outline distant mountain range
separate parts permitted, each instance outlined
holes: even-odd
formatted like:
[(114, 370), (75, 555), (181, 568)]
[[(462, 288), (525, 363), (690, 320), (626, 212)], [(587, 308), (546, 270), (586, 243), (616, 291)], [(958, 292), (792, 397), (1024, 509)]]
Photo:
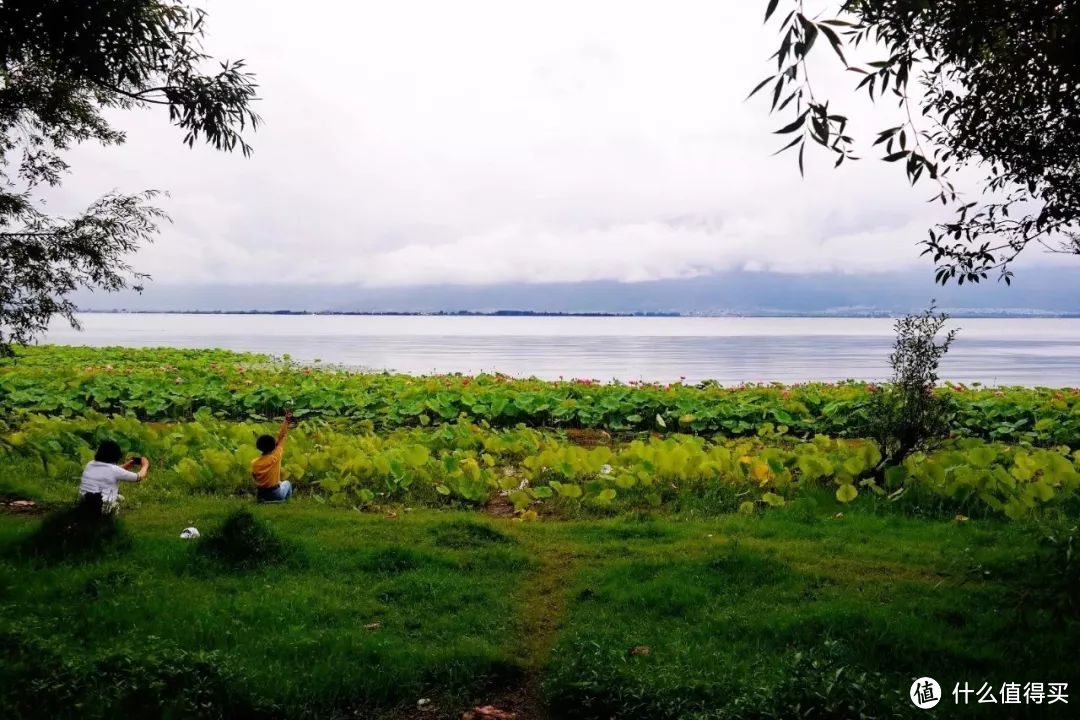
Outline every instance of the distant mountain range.
[(1011, 287), (993, 280), (976, 285), (936, 287), (928, 270), (851, 275), (836, 273), (796, 274), (738, 271), (686, 279), (630, 283), (607, 281), (542, 284), (519, 283), (476, 286), (441, 285), (379, 288), (347, 285), (298, 284), (294, 285), (172, 285), (151, 283), (143, 293), (82, 293), (75, 297), (80, 308), (87, 311), (180, 312), (272, 312), (395, 313), (511, 312), (589, 314), (772, 315), (874, 316), (900, 314), (924, 308), (936, 297), (939, 307), (958, 316), (1080, 316), (1080, 269), (1054, 268), (1029, 268), (1018, 271)]

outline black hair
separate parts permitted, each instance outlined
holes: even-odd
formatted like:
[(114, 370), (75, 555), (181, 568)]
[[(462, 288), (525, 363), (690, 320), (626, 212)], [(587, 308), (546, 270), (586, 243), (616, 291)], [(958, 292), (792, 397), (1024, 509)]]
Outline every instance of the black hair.
[(118, 464), (122, 457), (122, 451), (120, 446), (115, 440), (105, 440), (99, 446), (94, 457), (95, 461), (105, 463)]
[(256, 448), (261, 451), (264, 455), (272, 452), (276, 447), (276, 441), (274, 437), (269, 435), (262, 435), (256, 439)]

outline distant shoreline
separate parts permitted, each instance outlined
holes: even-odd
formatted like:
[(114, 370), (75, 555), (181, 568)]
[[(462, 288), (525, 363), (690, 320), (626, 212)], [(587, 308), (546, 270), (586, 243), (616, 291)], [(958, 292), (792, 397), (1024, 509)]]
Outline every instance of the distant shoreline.
[[(886, 319), (898, 317), (902, 312), (882, 310), (823, 312), (748, 311), (734, 312), (691, 313), (656, 311), (624, 312), (571, 312), (516, 310), (470, 311), (465, 310), (424, 312), (420, 311), (342, 311), (278, 310), (173, 310), (79, 309), (78, 314), (162, 315), (257, 315), (280, 316), (335, 316), (497, 317), (586, 317), (609, 318), (786, 318)], [(1080, 313), (1034, 311), (1030, 312), (1016, 311), (983, 312), (945, 309), (953, 318), (1018, 319), (1080, 319)]]

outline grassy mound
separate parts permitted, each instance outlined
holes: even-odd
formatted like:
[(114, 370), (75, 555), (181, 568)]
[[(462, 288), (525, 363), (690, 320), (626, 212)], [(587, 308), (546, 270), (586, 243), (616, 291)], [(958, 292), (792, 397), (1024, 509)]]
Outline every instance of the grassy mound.
[(363, 553), (357, 564), (357, 569), (362, 572), (366, 572), (386, 574), (398, 574), (426, 567), (437, 567), (446, 563), (430, 552), (419, 551), (413, 548), (394, 546), (386, 546), (372, 549)]
[(113, 515), (103, 514), (99, 508), (86, 503), (80, 503), (48, 514), (36, 530), (19, 545), (18, 554), (50, 563), (92, 561), (108, 556), (116, 555), (130, 548), (133, 540), (120, 519)]
[(251, 569), (285, 562), (296, 558), (296, 548), (278, 537), (266, 523), (256, 518), (250, 511), (242, 509), (231, 513), (220, 527), (202, 538), (198, 547), (200, 554), (209, 559), (233, 569)]
[(481, 522), (460, 520), (441, 524), (435, 527), (433, 531), (435, 541), (438, 546), (455, 549), (478, 548), (493, 545), (514, 543), (514, 539), (488, 524)]

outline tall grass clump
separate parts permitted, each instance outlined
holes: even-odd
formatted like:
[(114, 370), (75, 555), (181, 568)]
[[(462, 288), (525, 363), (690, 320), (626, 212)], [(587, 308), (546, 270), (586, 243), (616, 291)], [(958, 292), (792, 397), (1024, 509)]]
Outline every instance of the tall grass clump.
[(239, 570), (253, 569), (285, 562), (297, 558), (297, 549), (277, 536), (266, 522), (257, 519), (249, 510), (241, 509), (229, 514), (221, 526), (203, 537), (198, 546), (199, 553), (204, 557), (229, 568)]
[(131, 547), (132, 539), (122, 520), (113, 514), (102, 512), (100, 503), (83, 502), (55, 511), (44, 518), (38, 528), (17, 547), (17, 554), (49, 563), (91, 561), (122, 553)]

